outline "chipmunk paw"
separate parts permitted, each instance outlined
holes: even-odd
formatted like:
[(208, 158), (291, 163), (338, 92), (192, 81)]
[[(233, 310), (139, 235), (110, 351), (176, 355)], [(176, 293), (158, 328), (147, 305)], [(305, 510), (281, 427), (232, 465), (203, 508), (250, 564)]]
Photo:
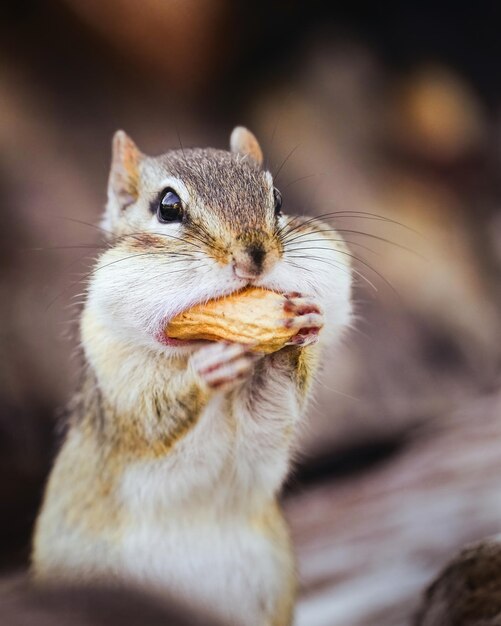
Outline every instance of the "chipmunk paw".
[(294, 314), (281, 322), (288, 328), (298, 329), (298, 331), (290, 340), (287, 345), (305, 346), (315, 344), (318, 340), (320, 331), (324, 324), (324, 316), (321, 307), (311, 298), (298, 293), (285, 294), (284, 311)]
[(192, 365), (197, 373), (211, 389), (227, 389), (239, 383), (247, 377), (251, 372), (255, 363), (259, 356), (251, 352), (248, 346), (241, 344), (218, 342), (198, 350), (191, 358)]

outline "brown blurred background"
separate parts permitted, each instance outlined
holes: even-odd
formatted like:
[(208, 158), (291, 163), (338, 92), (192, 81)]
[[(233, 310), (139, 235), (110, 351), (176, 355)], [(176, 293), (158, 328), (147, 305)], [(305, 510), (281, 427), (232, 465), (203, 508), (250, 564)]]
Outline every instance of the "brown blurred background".
[(284, 497), (298, 551), (302, 587), (297, 626), (398, 626), (409, 623), (422, 588), (462, 543), (501, 531), (501, 394), (499, 389), (501, 341), (501, 73), (501, 7), (482, 1), (469, 8), (437, 2), (393, 3), (361, 10), (351, 2), (328, 7), (317, 1), (232, 2), (228, 0), (22, 0), (2, 3), (0, 12), (0, 185), (3, 221), (0, 233), (0, 507), (0, 565), (6, 576), (25, 567), (32, 525), (57, 440), (56, 414), (72, 393), (78, 372), (76, 324), (85, 276), (101, 243), (97, 224), (104, 202), (112, 132), (122, 127), (151, 155), (184, 145), (226, 146), (232, 126), (245, 123), (258, 135), (289, 212), (316, 214), (339, 211), (331, 220), (344, 234), (356, 259), (354, 328), (329, 358), (302, 436), (302, 454)]

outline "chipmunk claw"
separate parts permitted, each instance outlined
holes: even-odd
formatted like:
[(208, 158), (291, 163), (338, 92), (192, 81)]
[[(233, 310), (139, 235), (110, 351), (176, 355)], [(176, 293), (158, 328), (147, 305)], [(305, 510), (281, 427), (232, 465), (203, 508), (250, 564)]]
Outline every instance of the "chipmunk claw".
[(289, 328), (298, 329), (298, 332), (290, 340), (286, 345), (304, 346), (316, 344), (319, 337), (319, 333), (324, 324), (324, 317), (323, 312), (320, 306), (313, 298), (294, 292), (285, 295), (284, 311), (293, 315), (282, 320), (282, 324)]
[(209, 388), (216, 390), (232, 387), (246, 378), (252, 371), (254, 365), (259, 356), (251, 352), (249, 345), (224, 342), (217, 342), (198, 350), (191, 358), (191, 364), (195, 371), (202, 379)]
[(303, 347), (310, 345), (313, 345), (318, 342), (320, 329), (318, 328), (306, 328), (308, 329), (303, 329), (293, 336), (290, 340), (286, 345), (293, 345)]

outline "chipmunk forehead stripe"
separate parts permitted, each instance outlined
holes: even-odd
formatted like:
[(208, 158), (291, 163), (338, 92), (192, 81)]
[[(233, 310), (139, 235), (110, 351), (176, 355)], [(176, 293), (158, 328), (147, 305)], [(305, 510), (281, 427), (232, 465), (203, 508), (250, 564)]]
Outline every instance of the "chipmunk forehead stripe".
[(245, 160), (228, 152), (212, 149), (192, 149), (181, 151), (173, 151), (159, 157), (157, 161), (167, 174), (165, 180), (179, 178), (184, 182), (191, 198), (195, 195), (200, 206), (207, 208), (212, 214), (221, 217), (230, 227), (241, 228), (243, 224), (256, 228), (271, 217), (272, 198), (271, 193), (271, 179), (269, 173), (260, 169), (252, 160)]

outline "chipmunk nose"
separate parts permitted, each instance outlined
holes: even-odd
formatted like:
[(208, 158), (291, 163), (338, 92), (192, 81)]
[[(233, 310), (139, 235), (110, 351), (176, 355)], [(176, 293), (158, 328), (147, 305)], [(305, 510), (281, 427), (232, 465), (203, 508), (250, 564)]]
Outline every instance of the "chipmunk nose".
[(248, 245), (236, 254), (233, 255), (233, 272), (238, 278), (250, 280), (258, 277), (263, 272), (266, 256), (266, 251), (263, 245), (259, 243), (253, 243)]

